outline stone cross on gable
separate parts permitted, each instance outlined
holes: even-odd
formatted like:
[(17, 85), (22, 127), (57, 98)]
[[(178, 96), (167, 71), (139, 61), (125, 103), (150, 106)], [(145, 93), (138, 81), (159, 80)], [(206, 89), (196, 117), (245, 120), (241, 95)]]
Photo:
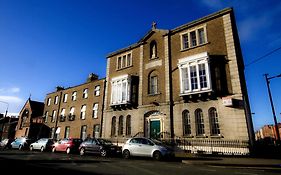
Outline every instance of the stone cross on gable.
[(153, 21), (152, 24), (152, 29), (156, 29), (156, 27), (157, 23)]

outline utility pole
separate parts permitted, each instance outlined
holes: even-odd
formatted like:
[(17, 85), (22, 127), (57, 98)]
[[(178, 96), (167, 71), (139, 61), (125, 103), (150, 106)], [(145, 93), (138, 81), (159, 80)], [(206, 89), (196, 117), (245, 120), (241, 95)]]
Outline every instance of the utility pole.
[(280, 74), (276, 76), (268, 77), (268, 74), (266, 74), (264, 75), (266, 80), (268, 92), (270, 100), (272, 110), (274, 121), (276, 134), (277, 140), (276, 140), (278, 145), (279, 143), (280, 145), (280, 136), (279, 132), (277, 119), (276, 116), (273, 102), (271, 93), (269, 83), (270, 85), (270, 81), (268, 80), (275, 78), (281, 77), (281, 74)]

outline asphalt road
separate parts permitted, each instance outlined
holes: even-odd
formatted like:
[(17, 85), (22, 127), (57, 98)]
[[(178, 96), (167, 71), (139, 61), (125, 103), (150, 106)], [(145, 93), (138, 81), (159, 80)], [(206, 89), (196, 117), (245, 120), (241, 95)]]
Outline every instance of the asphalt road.
[(214, 166), (187, 164), (183, 163), (180, 161), (156, 161), (149, 159), (132, 159), (126, 160), (122, 158), (104, 158), (93, 155), (87, 155), (82, 157), (78, 155), (68, 155), (64, 153), (52, 153), (48, 152), (46, 153), (12, 150), (0, 151), (0, 172), (7, 172), (10, 174), (15, 174), (20, 172), (21, 174), (32, 175), (46, 174), (55, 175), (59, 174), (62, 175), (111, 175), (184, 175), (195, 175), (199, 174), (210, 175), (262, 175), (269, 175), (280, 174), (280, 170), (268, 169), (260, 169), (241, 167)]

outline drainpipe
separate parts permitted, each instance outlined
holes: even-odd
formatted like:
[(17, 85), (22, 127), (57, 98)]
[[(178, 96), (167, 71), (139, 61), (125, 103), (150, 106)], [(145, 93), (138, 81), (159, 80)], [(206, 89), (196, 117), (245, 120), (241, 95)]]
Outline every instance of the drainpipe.
[(54, 137), (56, 140), (57, 136), (57, 132), (56, 134), (58, 127), (57, 128), (59, 118), (60, 114), (59, 116), (60, 112), (60, 107), (61, 103), (62, 95), (63, 90), (61, 89), (62, 90), (58, 90), (60, 91), (59, 100), (58, 106), (58, 110), (55, 123), (55, 130)]
[(102, 137), (102, 132), (103, 132), (102, 130), (103, 126), (102, 128), (103, 124), (103, 119), (104, 113), (104, 109), (105, 103), (104, 105), (105, 96), (106, 82), (106, 78), (104, 81), (103, 93), (102, 102), (102, 111), (101, 115), (100, 130), (100, 137)]

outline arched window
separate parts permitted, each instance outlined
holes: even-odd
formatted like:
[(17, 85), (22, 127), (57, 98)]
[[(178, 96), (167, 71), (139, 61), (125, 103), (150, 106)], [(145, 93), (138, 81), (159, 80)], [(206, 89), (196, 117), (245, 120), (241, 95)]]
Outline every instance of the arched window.
[(153, 40), (150, 44), (150, 58), (152, 59), (157, 58), (157, 44), (155, 40)]
[(129, 114), (126, 118), (126, 135), (129, 136), (131, 135), (131, 117)]
[(111, 136), (115, 136), (116, 132), (116, 118), (117, 117), (113, 116), (111, 124)]
[(210, 131), (211, 135), (216, 136), (216, 135), (220, 135), (220, 130), (219, 125), (218, 116), (216, 108), (213, 107), (209, 109), (209, 115), (210, 127)]
[(118, 130), (118, 135), (123, 135), (123, 118), (125, 117), (121, 116), (119, 117)]
[(149, 86), (149, 94), (152, 95), (158, 94), (158, 76), (156, 72), (154, 71), (150, 73), (149, 76), (148, 82)]
[(184, 110), (182, 114), (183, 126), (183, 136), (187, 136), (191, 135), (191, 125), (190, 118), (190, 114), (188, 110)]
[(195, 114), (196, 130), (196, 135), (199, 136), (203, 136), (205, 133), (204, 126), (204, 122), (203, 113), (201, 109), (197, 109), (195, 110)]

